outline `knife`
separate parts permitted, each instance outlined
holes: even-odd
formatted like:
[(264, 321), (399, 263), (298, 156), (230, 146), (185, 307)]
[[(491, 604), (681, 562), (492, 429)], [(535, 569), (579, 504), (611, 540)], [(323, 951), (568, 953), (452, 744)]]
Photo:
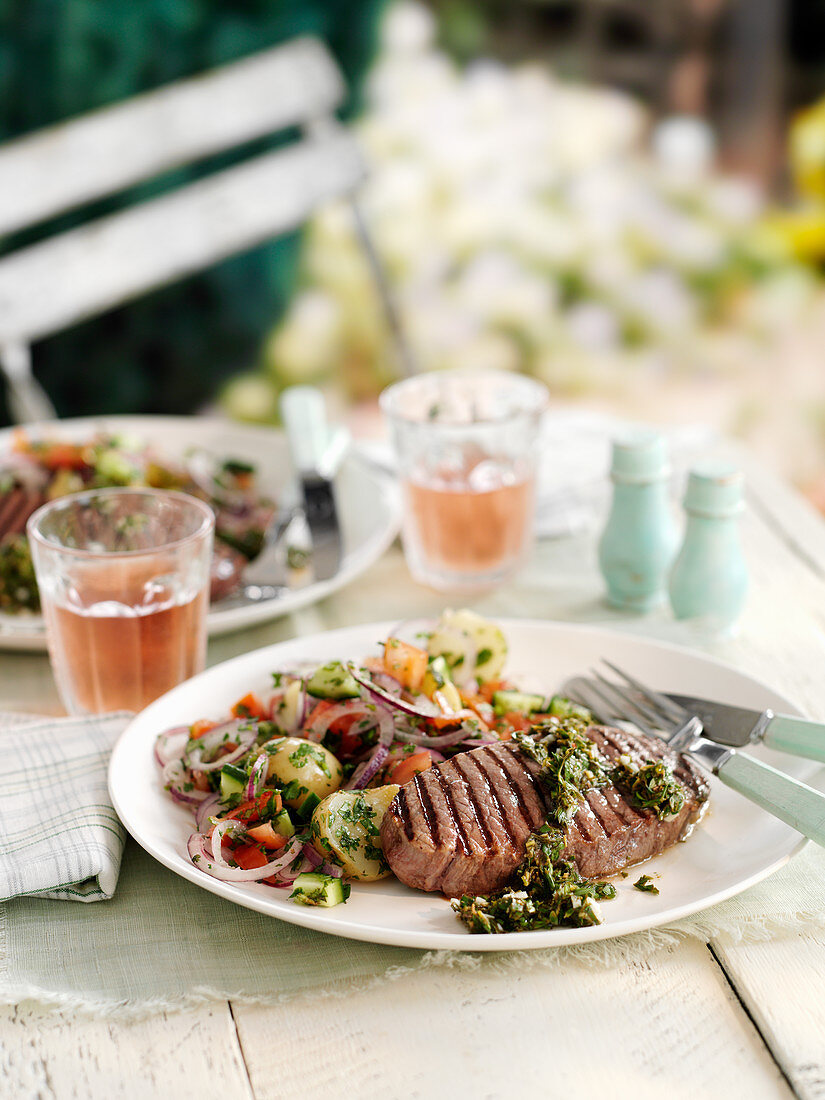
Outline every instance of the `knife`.
[(341, 535), (333, 479), (349, 443), (349, 435), (345, 429), (329, 430), (323, 394), (312, 386), (292, 386), (283, 391), (279, 404), (298, 484), (298, 493), (312, 541), (311, 562), (315, 580), (322, 581), (333, 577), (339, 569), (342, 553)]
[(825, 763), (825, 725), (804, 718), (772, 713), (770, 709), (759, 711), (674, 693), (664, 693), (690, 715), (700, 718), (707, 737), (721, 744), (738, 747), (751, 743), (760, 743), (775, 750)]

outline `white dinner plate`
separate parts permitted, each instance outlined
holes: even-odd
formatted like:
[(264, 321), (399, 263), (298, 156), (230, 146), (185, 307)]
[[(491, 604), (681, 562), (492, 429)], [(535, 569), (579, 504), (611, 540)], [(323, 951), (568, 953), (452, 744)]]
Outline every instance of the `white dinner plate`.
[[(416, 948), (490, 951), (567, 945), (623, 935), (676, 920), (736, 894), (778, 869), (804, 843), (799, 834), (714, 780), (710, 809), (692, 837), (644, 865), (644, 873), (657, 875), (658, 896), (633, 890), (634, 875), (616, 881), (618, 897), (602, 904), (604, 923), (596, 927), (473, 936), (459, 923), (443, 896), (410, 890), (392, 877), (372, 884), (354, 884), (349, 902), (330, 909), (305, 908), (288, 901), (286, 892), (258, 884), (240, 886), (219, 881), (198, 870), (187, 858), (186, 842), (194, 827), (191, 812), (171, 800), (162, 788), (152, 752), (155, 735), (170, 727), (225, 715), (234, 701), (248, 690), (268, 692), (271, 672), (303, 659), (359, 658), (379, 652), (377, 644), (395, 625), (383, 622), (301, 638), (254, 651), (215, 667), (170, 691), (134, 718), (114, 750), (109, 773), (110, 792), (117, 811), (129, 832), (152, 856), (183, 877), (229, 900), (292, 923), (348, 938)], [(536, 621), (513, 620), (502, 622), (511, 649), (506, 673), (527, 688), (557, 689), (568, 676), (586, 671), (602, 657), (611, 658), (655, 687), (747, 706), (800, 713), (787, 698), (729, 666), (696, 653), (608, 630)], [(753, 754), (821, 789), (825, 786), (825, 769), (811, 762), (759, 748)]]
[[(401, 513), (394, 483), (361, 458), (356, 450), (349, 452), (335, 480), (343, 544), (342, 562), (336, 574), (327, 580), (306, 585), (277, 598), (246, 606), (221, 608), (218, 602), (208, 614), (208, 629), (211, 637), (282, 616), (322, 599), (359, 576), (383, 554), (397, 533)], [(261, 493), (278, 501), (292, 476), (286, 436), (277, 429), (239, 424), (218, 419), (191, 417), (113, 416), (67, 420), (25, 427), (33, 436), (84, 440), (101, 431), (133, 436), (155, 448), (160, 457), (175, 461), (194, 446), (219, 458), (234, 457), (255, 463)], [(0, 649), (46, 651), (45, 628), (41, 616), (0, 614)], [(10, 445), (13, 429), (0, 430), (0, 456)]]

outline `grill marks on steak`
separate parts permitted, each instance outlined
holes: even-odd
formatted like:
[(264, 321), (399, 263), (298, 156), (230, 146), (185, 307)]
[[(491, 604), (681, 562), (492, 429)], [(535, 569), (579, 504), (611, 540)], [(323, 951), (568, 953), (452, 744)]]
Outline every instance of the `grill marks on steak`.
[[(426, 770), (400, 789), (384, 817), (381, 829), (382, 844), (390, 867), (401, 881), (418, 889), (443, 892), (449, 896), (488, 893), (505, 886), (522, 859), (527, 837), (546, 822), (549, 809), (545, 793), (537, 777), (539, 766), (507, 741), (466, 752)], [(587, 734), (610, 761), (626, 754), (639, 764), (651, 759), (665, 759), (685, 789), (685, 805), (678, 815), (661, 822), (652, 811), (634, 807), (618, 788), (611, 786), (588, 791), (567, 829), (565, 854), (574, 859), (582, 876), (600, 878), (657, 854), (688, 835), (701, 814), (709, 791), (705, 777), (686, 757), (673, 753), (663, 741), (604, 727), (591, 727)]]

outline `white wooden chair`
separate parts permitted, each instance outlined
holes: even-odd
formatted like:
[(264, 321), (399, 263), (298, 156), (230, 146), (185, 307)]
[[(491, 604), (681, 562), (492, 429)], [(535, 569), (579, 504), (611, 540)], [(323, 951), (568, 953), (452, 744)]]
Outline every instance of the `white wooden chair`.
[[(18, 421), (52, 418), (56, 412), (31, 372), (31, 343), (299, 226), (322, 202), (345, 194), (353, 199), (366, 170), (354, 137), (334, 117), (346, 89), (334, 60), (319, 40), (304, 38), (8, 143), (0, 149), (0, 235), (15, 231), (180, 166), (290, 127), (299, 126), (302, 139), (147, 201), (0, 258), (0, 369), (6, 377), (11, 414)], [(397, 333), (391, 299), (356, 206), (359, 227), (393, 331)]]

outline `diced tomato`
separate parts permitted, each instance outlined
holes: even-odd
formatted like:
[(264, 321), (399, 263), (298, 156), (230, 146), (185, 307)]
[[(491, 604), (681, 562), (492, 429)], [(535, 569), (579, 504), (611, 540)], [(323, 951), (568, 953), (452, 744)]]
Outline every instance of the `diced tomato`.
[(264, 866), (269, 861), (268, 858), (261, 848), (255, 845), (244, 845), (237, 848), (233, 851), (232, 856), (238, 866), (246, 870)]
[(69, 469), (76, 470), (85, 468), (88, 464), (86, 460), (85, 447), (80, 445), (64, 442), (56, 442), (48, 445), (38, 455), (38, 460), (49, 469), (54, 471), (60, 469)]
[(249, 717), (247, 718), (265, 719), (269, 717), (269, 713), (259, 698), (254, 693), (250, 692), (237, 701), (232, 708), (231, 712), (234, 717), (239, 718)]
[(391, 766), (387, 774), (387, 782), (402, 785), (410, 781), (416, 775), (430, 768), (433, 762), (432, 758), (428, 750), (424, 749), (403, 758)]
[(192, 776), (192, 782), (195, 789), (202, 791), (210, 791), (211, 789), (208, 778), (205, 773), (195, 771)]
[(190, 728), (190, 738), (195, 739), (202, 737), (203, 735), (216, 727), (219, 724), (209, 719), (202, 719), (195, 722)]
[(282, 809), (282, 800), (279, 791), (267, 790), (258, 795), (255, 799), (243, 802), (224, 816), (237, 819), (245, 825), (254, 824), (268, 819), (276, 815)]
[(275, 831), (269, 821), (262, 824), (248, 829), (248, 835), (268, 849), (273, 850), (277, 850), (285, 847), (288, 842), (286, 837)]
[(458, 718), (454, 715), (440, 715), (427, 718), (427, 722), (436, 729), (442, 731), (448, 731), (457, 727), (462, 719)]
[(501, 690), (506, 690), (506, 681), (500, 680), (495, 680), (482, 683), (479, 688), (479, 694), (485, 703), (492, 703), (492, 698), (495, 692)]
[(504, 721), (512, 730), (527, 731), (531, 728), (532, 724), (531, 720), (528, 716), (518, 712), (507, 712), (504, 716)]
[(390, 636), (385, 643), (384, 652), (384, 667), (386, 672), (397, 680), (407, 689), (414, 692), (420, 689), (428, 664), (428, 655), (426, 651)]

